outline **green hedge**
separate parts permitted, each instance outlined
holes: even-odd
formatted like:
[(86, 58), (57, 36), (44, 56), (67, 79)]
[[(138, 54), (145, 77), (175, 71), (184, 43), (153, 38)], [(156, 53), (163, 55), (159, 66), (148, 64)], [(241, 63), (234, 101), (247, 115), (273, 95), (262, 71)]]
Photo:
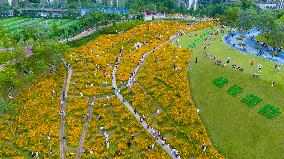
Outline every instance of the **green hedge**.
[(133, 20), (135, 21), (130, 21), (113, 25), (114, 26), (107, 27), (101, 30), (97, 31), (90, 35), (77, 40), (66, 43), (71, 47), (79, 47), (86, 44), (91, 41), (97, 37), (101, 35), (108, 34), (115, 34), (126, 31), (139, 25), (143, 23), (143, 21), (137, 20)]
[(255, 106), (263, 100), (259, 97), (251, 93), (249, 94), (244, 98), (243, 97), (242, 102), (248, 105), (248, 106), (253, 107)]
[(239, 86), (235, 85), (234, 86), (230, 88), (227, 92), (231, 95), (235, 97), (239, 94), (243, 92), (243, 88)]
[(265, 105), (261, 110), (260, 108), (259, 113), (263, 115), (267, 118), (270, 119), (274, 118), (280, 114), (281, 113), (279, 108), (278, 108), (271, 104), (269, 104)]
[(217, 79), (213, 80), (213, 85), (214, 83), (217, 87), (221, 88), (226, 84), (228, 83), (228, 79), (227, 79), (223, 77), (218, 77), (220, 78), (215, 78)]

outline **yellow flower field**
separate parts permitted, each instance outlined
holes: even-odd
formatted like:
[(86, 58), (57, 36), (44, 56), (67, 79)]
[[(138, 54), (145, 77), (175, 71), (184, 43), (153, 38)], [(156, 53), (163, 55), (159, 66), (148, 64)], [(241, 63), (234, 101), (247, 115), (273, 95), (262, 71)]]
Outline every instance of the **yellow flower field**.
[[(112, 73), (118, 54), (122, 54), (116, 76), (118, 85), (127, 101), (131, 103), (138, 113), (146, 116), (146, 120), (151, 126), (160, 131), (170, 145), (176, 148), (182, 158), (223, 158), (221, 154), (214, 148), (202, 123), (191, 100), (187, 76), (188, 64), (191, 55), (189, 51), (176, 48), (169, 42), (150, 54), (142, 68), (138, 73), (135, 84), (131, 89), (123, 87), (143, 55), (166, 41), (172, 36), (187, 28), (191, 31), (213, 26), (215, 22), (202, 22), (189, 25), (185, 23), (172, 21), (156, 21), (143, 24), (120, 34), (114, 35), (101, 35), (93, 41), (77, 49), (72, 50), (66, 54), (66, 61), (71, 65), (73, 72), (66, 102), (66, 114), (67, 158), (75, 158), (74, 154), (69, 153), (76, 153), (86, 120), (84, 118), (88, 112), (89, 103), (88, 99), (95, 99), (94, 109), (92, 113), (92, 119), (89, 124), (83, 148), (82, 158), (171, 158), (157, 143), (152, 136), (147, 133), (131, 113), (114, 95), (112, 84)], [(16, 97), (12, 114), (4, 114), (0, 119), (0, 157), (19, 157), (30, 158), (32, 152), (39, 152), (39, 157), (50, 158), (59, 158), (59, 118), (61, 87), (63, 85), (65, 72), (63, 68), (56, 73), (38, 78), (32, 85), (23, 90), (21, 94)], [(107, 149), (106, 139), (101, 128), (103, 127), (109, 135), (109, 149)], [(207, 150), (203, 152), (200, 145), (205, 142), (207, 146)], [(148, 152), (148, 145), (155, 143), (154, 149)], [(132, 133), (136, 136), (131, 140)], [(159, 107), (160, 115), (156, 112)]]

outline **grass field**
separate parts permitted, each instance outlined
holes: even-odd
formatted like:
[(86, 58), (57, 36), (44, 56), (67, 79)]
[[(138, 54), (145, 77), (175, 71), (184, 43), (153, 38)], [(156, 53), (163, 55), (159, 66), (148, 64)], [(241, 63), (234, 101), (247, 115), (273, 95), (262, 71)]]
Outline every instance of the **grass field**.
[[(221, 35), (218, 35), (214, 42), (210, 42), (211, 46), (208, 51), (208, 55), (212, 54), (224, 62), (229, 56), (231, 59), (231, 64), (239, 65), (245, 70), (242, 72), (233, 69), (229, 66), (224, 67), (218, 66), (209, 57), (205, 57), (203, 48), (204, 44), (202, 39), (197, 45), (197, 47), (190, 49), (194, 52), (192, 54), (191, 69), (189, 73), (192, 95), (197, 106), (200, 110), (200, 115), (208, 130), (210, 137), (217, 148), (228, 158), (247, 159), (254, 159), (258, 158), (265, 159), (279, 159), (284, 157), (284, 138), (283, 134), (284, 130), (284, 100), (283, 96), (284, 88), (284, 71), (282, 70), (278, 74), (274, 69), (275, 63), (259, 58), (238, 52), (227, 46), (223, 43)], [(267, 104), (272, 104), (280, 108), (282, 113), (273, 119), (269, 119), (257, 112)], [(204, 30), (195, 32), (196, 36), (185, 35), (179, 38), (180, 40), (179, 44), (184, 48), (188, 48), (191, 43), (202, 34), (211, 29)], [(263, 100), (254, 107), (250, 107), (243, 103), (242, 99), (252, 92)], [(221, 88), (215, 86), (212, 81), (218, 77), (224, 77), (228, 79), (228, 84)], [(233, 85), (237, 85), (243, 88), (243, 92), (234, 97), (227, 92)], [(252, 77), (252, 74), (257, 72), (257, 64), (262, 64), (263, 68), (259, 78)], [(277, 82), (274, 87), (270, 86), (272, 81)], [(198, 63), (195, 63), (196, 57), (198, 57)], [(254, 65), (251, 65), (252, 59), (254, 59)]]
[(78, 23), (78, 21), (73, 19), (52, 19), (36, 18), (32, 18), (16, 17), (12, 17), (10, 18), (0, 19), (0, 25), (3, 25), (7, 30), (8, 31), (14, 33), (20, 32), (24, 27), (31, 25), (41, 25), (45, 27), (50, 27), (54, 24), (57, 24), (59, 28), (63, 30), (63, 29)]

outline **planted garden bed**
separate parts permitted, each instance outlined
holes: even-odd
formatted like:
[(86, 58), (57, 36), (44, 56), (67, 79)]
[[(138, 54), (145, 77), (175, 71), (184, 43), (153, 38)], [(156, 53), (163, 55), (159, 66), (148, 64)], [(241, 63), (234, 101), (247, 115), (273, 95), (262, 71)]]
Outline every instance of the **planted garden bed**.
[(265, 105), (261, 110), (260, 108), (259, 113), (266, 117), (266, 118), (270, 119), (274, 118), (280, 114), (281, 113), (279, 108), (278, 108), (271, 104), (269, 104)]
[(243, 92), (243, 88), (237, 85), (232, 86), (227, 92), (231, 95), (234, 96), (234, 97)]
[(251, 93), (249, 94), (244, 98), (243, 97), (242, 102), (246, 104), (251, 107), (255, 107), (256, 105), (262, 101), (263, 100), (259, 97)]
[(228, 83), (228, 79), (227, 79), (223, 77), (218, 77), (220, 78), (215, 78), (217, 79), (213, 80), (213, 85), (214, 83), (217, 87), (221, 88), (226, 84)]

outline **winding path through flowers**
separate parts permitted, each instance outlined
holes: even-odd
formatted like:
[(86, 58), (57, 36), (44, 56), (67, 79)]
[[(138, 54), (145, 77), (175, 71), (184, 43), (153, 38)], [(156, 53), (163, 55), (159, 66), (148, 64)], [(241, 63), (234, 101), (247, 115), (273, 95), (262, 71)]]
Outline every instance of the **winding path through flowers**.
[[(101, 30), (107, 27), (113, 26), (113, 23), (112, 23), (110, 24), (109, 24), (101, 26), (95, 26), (91, 28), (89, 28), (86, 30), (85, 30), (77, 35), (73, 37), (66, 39), (65, 39), (58, 41), (62, 43), (64, 42), (68, 42), (77, 40), (90, 35), (97, 31)], [(120, 21), (115, 23), (118, 24), (126, 21)]]
[[(123, 54), (121, 52), (117, 59), (115, 66), (112, 73), (112, 85), (114, 88), (115, 93), (116, 95), (119, 99), (128, 109), (135, 117), (147, 131), (147, 132), (151, 134), (152, 137), (156, 138), (156, 142), (172, 157), (170, 158), (177, 158), (173, 152), (169, 144), (164, 144), (164, 142), (158, 135), (158, 137), (152, 134), (152, 130), (153, 130), (151, 127), (147, 128), (149, 125), (144, 120), (140, 121), (140, 117), (141, 118), (143, 117), (136, 112), (134, 110), (130, 103), (127, 102), (120, 92), (120, 91), (117, 86), (116, 77), (116, 72), (118, 68), (119, 62)], [(141, 60), (140, 65), (139, 63), (135, 69), (134, 68), (133, 75), (129, 78), (128, 83), (128, 87), (131, 87), (134, 83), (135, 77), (142, 66), (147, 57), (156, 50), (160, 48), (165, 44), (171, 41), (180, 35), (177, 34), (173, 36), (169, 38), (170, 39), (166, 41), (161, 44), (157, 47), (154, 47), (154, 49), (144, 54)], [(185, 30), (183, 31), (185, 31), (189, 29), (189, 28)]]
[(95, 102), (91, 101), (89, 103), (88, 109), (88, 113), (85, 119), (84, 128), (83, 126), (83, 131), (82, 131), (79, 143), (76, 153), (76, 159), (80, 159), (83, 147), (85, 141), (86, 133), (88, 129), (89, 123), (91, 120), (93, 112), (94, 107), (94, 103)]
[(68, 91), (71, 78), (73, 71), (71, 67), (72, 66), (67, 66), (65, 60), (64, 62), (63, 60), (64, 65), (68, 67), (67, 68), (68, 70), (64, 85), (64, 86), (61, 97), (60, 113), (61, 117), (60, 122), (60, 136), (59, 134), (60, 140), (60, 155), (62, 159), (65, 159), (66, 157), (66, 136), (65, 125), (65, 121), (66, 103), (67, 93)]

